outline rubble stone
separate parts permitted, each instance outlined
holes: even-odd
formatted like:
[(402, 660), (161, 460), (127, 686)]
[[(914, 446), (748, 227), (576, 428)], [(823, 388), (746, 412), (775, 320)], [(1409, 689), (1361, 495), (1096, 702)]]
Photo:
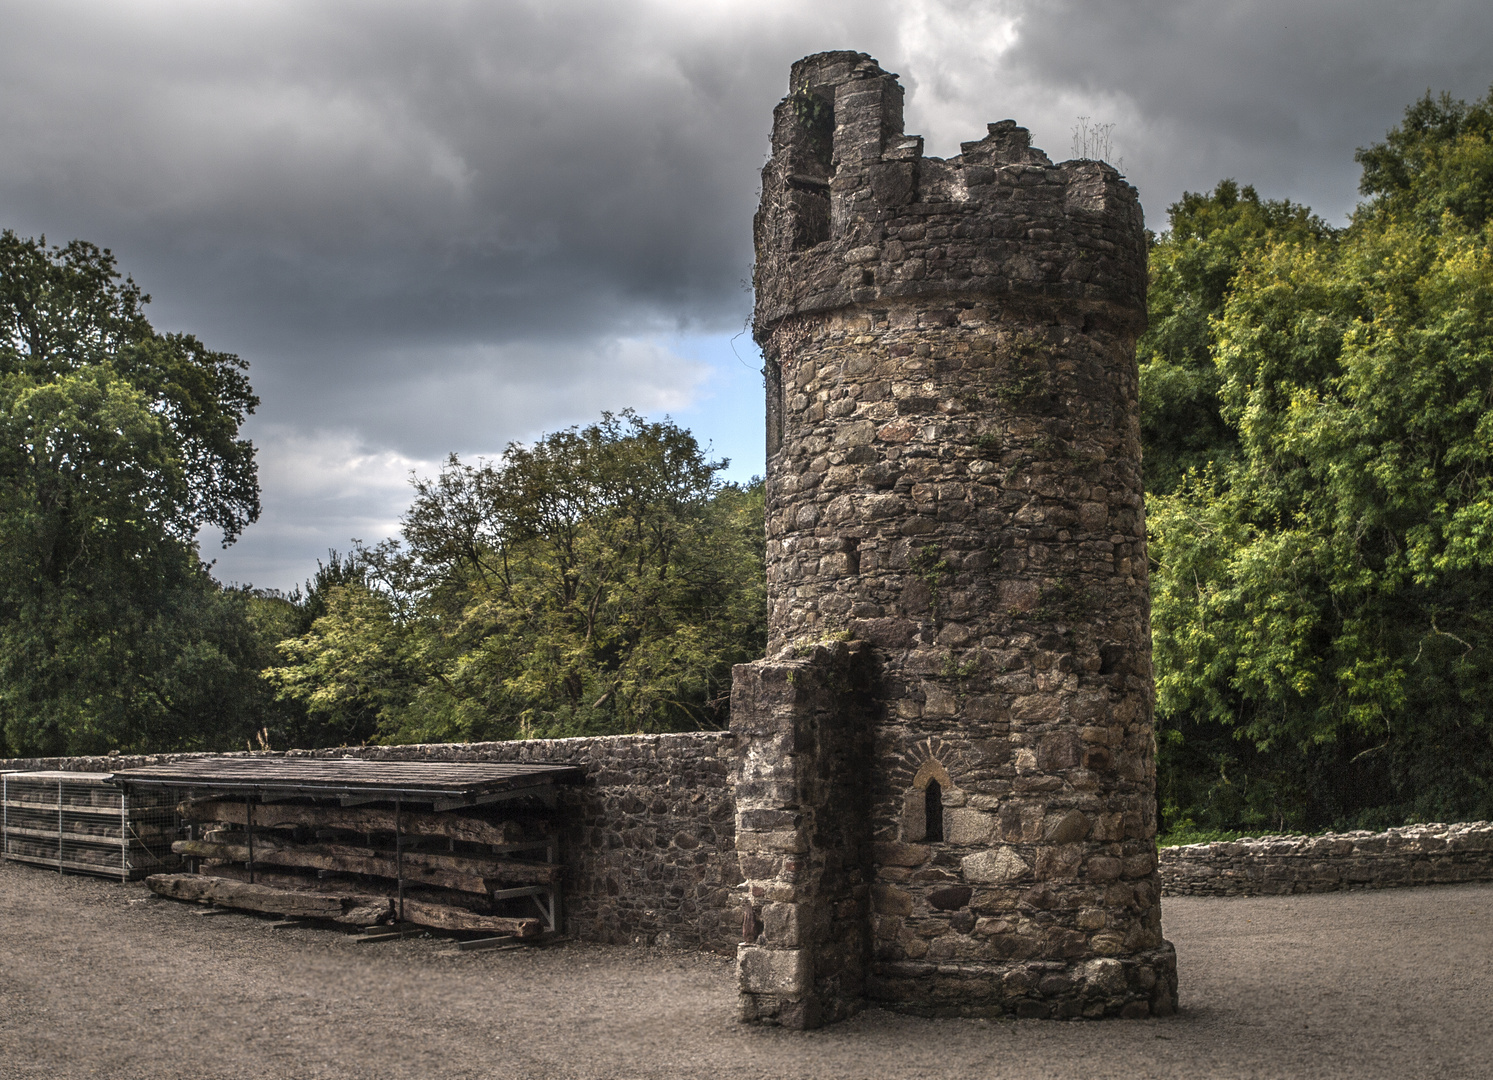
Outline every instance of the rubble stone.
[(1271, 836), (1164, 848), (1160, 852), (1160, 878), (1163, 894), (1229, 896), (1324, 892), (1351, 889), (1493, 881), (1493, 822), (1413, 825), (1377, 833), (1363, 831), (1307, 837)]

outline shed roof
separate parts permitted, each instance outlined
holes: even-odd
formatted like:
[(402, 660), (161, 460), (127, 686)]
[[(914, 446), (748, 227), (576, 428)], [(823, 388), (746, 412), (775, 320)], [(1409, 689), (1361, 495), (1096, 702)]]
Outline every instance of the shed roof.
[(53, 781), (92, 782), (96, 783), (109, 780), (112, 774), (105, 772), (80, 772), (56, 770), (26, 771), (0, 771), (0, 775), (10, 780), (39, 781), (44, 780)]
[(421, 801), (470, 802), (579, 779), (584, 772), (577, 766), (522, 763), (397, 761), (374, 761), (355, 759), (217, 757), (127, 769), (112, 774), (122, 784), (238, 790), (266, 794), (407, 798)]

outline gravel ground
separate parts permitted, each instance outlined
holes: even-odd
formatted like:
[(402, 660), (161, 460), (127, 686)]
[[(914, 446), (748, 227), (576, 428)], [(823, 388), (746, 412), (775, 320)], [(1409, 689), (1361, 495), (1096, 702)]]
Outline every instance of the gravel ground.
[(195, 906), (152, 897), (144, 888), (0, 864), (0, 1078), (150, 1078), (154, 1080), (606, 1077), (817, 1078), (966, 1078), (1434, 1077), (1438, 1080), (1493, 1077), (1493, 884), (1266, 898), (1173, 898), (1164, 902), (1165, 932), (1178, 949), (1182, 1000), (1180, 1015), (1165, 1020), (1084, 1022), (925, 1020), (872, 1010), (836, 1027), (808, 1034), (749, 1028), (735, 1023), (732, 963), (715, 956), (572, 943), (491, 953), (457, 953), (449, 941), (425, 938), (360, 945), (332, 928), (273, 929), (266, 918), (235, 914), (201, 918)]

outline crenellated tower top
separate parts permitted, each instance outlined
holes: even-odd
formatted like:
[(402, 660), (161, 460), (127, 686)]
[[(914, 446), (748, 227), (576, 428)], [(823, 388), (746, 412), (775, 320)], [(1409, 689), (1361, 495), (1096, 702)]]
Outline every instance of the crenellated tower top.
[(898, 298), (944, 293), (1103, 306), (1138, 332), (1145, 320), (1146, 254), (1138, 194), (1113, 167), (1100, 161), (1078, 160), (1053, 164), (1012, 119), (990, 124), (983, 140), (961, 143), (961, 154), (948, 160), (923, 156), (923, 137), (904, 134), (902, 86), (863, 52), (818, 53), (793, 64), (788, 96), (775, 109), (771, 158), (764, 168), (761, 205), (756, 218), (755, 335), (762, 345), (785, 317)]

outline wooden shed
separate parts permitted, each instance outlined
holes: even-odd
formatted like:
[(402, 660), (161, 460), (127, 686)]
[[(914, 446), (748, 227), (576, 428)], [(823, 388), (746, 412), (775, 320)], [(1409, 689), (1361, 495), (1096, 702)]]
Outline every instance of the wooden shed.
[(558, 784), (579, 780), (583, 772), (577, 767), (532, 764), (377, 761), (353, 759), (221, 757), (121, 770), (112, 777), (127, 792), (171, 792), (189, 834), (172, 845), (174, 853), (190, 860), (196, 873), (156, 875), (146, 881), (159, 894), (233, 907), (368, 926), (387, 924), (532, 937), (561, 927), (561, 873), (555, 817)]

